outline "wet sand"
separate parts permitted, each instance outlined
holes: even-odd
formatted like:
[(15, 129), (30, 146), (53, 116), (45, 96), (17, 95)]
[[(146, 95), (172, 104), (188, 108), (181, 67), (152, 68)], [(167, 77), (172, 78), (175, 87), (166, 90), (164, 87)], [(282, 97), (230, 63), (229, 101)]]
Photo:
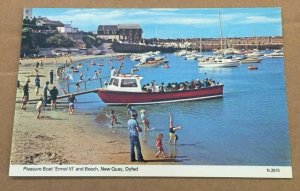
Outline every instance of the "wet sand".
[[(21, 103), (17, 103), (15, 109), (14, 124), (11, 157), (11, 164), (104, 164), (175, 164), (175, 159), (169, 159), (155, 158), (153, 149), (149, 148), (141, 141), (144, 158), (150, 162), (143, 163), (131, 163), (129, 160), (129, 146), (128, 137), (123, 137), (112, 132), (114, 131), (106, 131), (100, 132), (101, 128), (95, 126), (95, 122), (96, 116), (78, 112), (76, 111), (74, 115), (68, 115), (68, 105), (59, 105), (55, 111), (51, 111), (50, 106), (46, 107), (42, 107), (41, 119), (36, 119), (35, 104), (28, 104), (26, 110), (20, 108)], [(21, 64), (19, 68), (19, 74), (18, 78), (23, 87), (28, 76), (30, 76), (30, 99), (38, 99), (43, 93), (41, 88), (39, 97), (35, 95), (35, 85), (34, 81), (35, 77), (35, 63), (41, 59), (30, 59), (26, 60), (21, 60)], [(39, 73), (41, 81), (41, 86), (43, 87), (46, 81), (49, 81), (49, 73), (52, 68), (55, 72), (56, 66), (53, 64), (54, 58), (43, 58), (43, 67), (39, 67)], [(85, 59), (96, 57), (97, 56), (71, 56), (73, 62), (79, 61)], [(17, 90), (16, 101), (22, 100), (23, 93), (22, 88)], [(67, 58), (62, 56), (57, 63), (64, 63)], [(49, 84), (49, 89), (58, 82), (54, 79), (54, 85)]]

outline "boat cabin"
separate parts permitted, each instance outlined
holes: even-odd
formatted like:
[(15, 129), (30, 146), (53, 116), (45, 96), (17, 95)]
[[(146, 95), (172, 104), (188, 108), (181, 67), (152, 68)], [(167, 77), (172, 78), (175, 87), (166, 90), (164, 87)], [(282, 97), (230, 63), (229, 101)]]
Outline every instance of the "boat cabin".
[(133, 92), (142, 92), (141, 84), (140, 82), (143, 77), (137, 75), (125, 74), (120, 74), (117, 76), (113, 76), (111, 77), (107, 87), (106, 89), (112, 91)]

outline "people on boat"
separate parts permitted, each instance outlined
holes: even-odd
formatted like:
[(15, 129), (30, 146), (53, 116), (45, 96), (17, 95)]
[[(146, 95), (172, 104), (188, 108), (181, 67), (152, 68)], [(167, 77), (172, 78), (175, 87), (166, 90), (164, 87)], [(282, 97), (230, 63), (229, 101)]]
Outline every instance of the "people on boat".
[(196, 89), (204, 88), (208, 87), (212, 87), (218, 85), (222, 85), (218, 82), (217, 82), (214, 80), (206, 78), (205, 80), (198, 80), (200, 79), (193, 80), (189, 82), (188, 81), (180, 82), (175, 82), (169, 83), (166, 85), (162, 82), (158, 87), (155, 83), (155, 81), (153, 81), (150, 83), (145, 84), (142, 86), (142, 90), (149, 92), (163, 92), (180, 91)]
[(165, 92), (165, 89), (163, 81), (159, 87), (159, 92)]

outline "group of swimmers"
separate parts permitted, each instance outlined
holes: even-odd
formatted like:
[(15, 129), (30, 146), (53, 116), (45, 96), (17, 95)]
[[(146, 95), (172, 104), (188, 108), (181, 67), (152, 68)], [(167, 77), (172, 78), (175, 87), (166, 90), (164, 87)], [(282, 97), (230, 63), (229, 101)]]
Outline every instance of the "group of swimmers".
[(188, 90), (197, 89), (215, 86), (218, 85), (220, 85), (220, 83), (215, 81), (211, 79), (206, 78), (205, 80), (198, 80), (200, 79), (190, 81), (189, 83), (188, 81), (182, 82), (176, 82), (168, 83), (166, 86), (163, 82), (159, 85), (156, 84), (155, 80), (154, 80), (150, 83), (143, 85), (142, 90), (149, 92), (164, 92), (179, 91)]

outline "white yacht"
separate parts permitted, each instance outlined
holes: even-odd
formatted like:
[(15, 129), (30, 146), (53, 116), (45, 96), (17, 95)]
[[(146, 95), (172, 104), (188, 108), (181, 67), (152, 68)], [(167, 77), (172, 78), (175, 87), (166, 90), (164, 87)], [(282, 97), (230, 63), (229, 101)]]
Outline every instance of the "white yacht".
[(206, 57), (199, 60), (198, 65), (200, 67), (208, 67), (212, 68), (217, 67), (237, 67), (239, 64), (239, 60), (235, 60), (229, 57), (227, 58), (223, 56), (213, 56), (211, 57)]

